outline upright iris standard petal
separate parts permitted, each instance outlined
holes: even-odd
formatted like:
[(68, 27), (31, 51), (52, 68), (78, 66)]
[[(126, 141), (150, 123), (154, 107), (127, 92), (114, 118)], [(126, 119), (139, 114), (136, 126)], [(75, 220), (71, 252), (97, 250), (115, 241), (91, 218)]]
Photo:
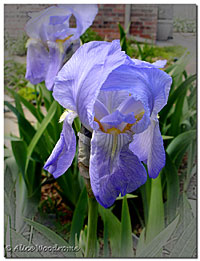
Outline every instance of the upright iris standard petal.
[(125, 115), (123, 114), (118, 110), (117, 110), (111, 114), (108, 115), (104, 117), (99, 121), (102, 123), (104, 123), (109, 124), (115, 126), (119, 125), (123, 122), (132, 124), (136, 122), (136, 120), (134, 116), (134, 113), (132, 112), (128, 114)]
[(170, 76), (166, 73), (156, 68), (151, 68), (143, 67), (133, 64), (125, 65), (127, 64), (121, 66), (116, 70), (111, 73), (102, 88), (103, 91), (109, 90), (111, 91), (124, 89), (128, 91), (137, 99), (141, 100), (146, 107), (149, 108), (151, 115), (153, 111), (155, 115), (163, 108), (167, 101), (172, 80)]
[[(53, 89), (55, 77), (68, 56), (66, 52), (68, 52), (70, 44), (74, 41), (77, 40), (92, 23), (98, 11), (97, 5), (55, 5), (57, 6), (52, 6), (40, 12), (31, 14), (32, 17), (26, 25), (26, 31), (29, 37), (34, 40), (37, 44), (28, 45), (27, 65), (28, 64), (26, 76), (27, 74), (27, 79), (34, 84), (45, 80), (46, 86), (49, 90)], [(76, 27), (70, 27), (70, 17), (74, 15), (76, 22)], [(45, 69), (44, 71), (43, 65), (44, 63), (38, 62), (38, 60), (45, 60)], [(35, 73), (38, 70), (40, 73), (38, 77)], [(35, 45), (36, 50), (33, 49)]]
[(68, 5), (59, 5), (59, 7), (64, 9), (66, 8), (70, 10), (76, 19), (76, 29), (74, 32), (74, 38), (76, 38), (83, 34), (84, 33), (86, 29), (90, 27), (97, 14), (98, 10), (98, 9), (97, 5), (93, 4), (78, 4), (80, 5), (74, 4), (70, 4)]
[(73, 121), (77, 114), (73, 112), (69, 112), (66, 117), (63, 124), (63, 129), (60, 138), (51, 154), (46, 163), (44, 167), (44, 169), (51, 173), (56, 178), (57, 178), (61, 175), (69, 168), (72, 163), (76, 150), (76, 139), (72, 126)]
[(98, 202), (106, 208), (111, 206), (114, 202), (119, 194), (120, 192), (123, 196), (127, 193), (129, 193), (135, 190), (146, 182), (147, 175), (145, 169), (141, 163), (135, 155), (128, 149), (128, 145), (131, 140), (131, 136), (125, 133), (117, 135), (113, 134), (108, 134), (97, 131), (95, 131), (92, 138), (91, 143), (90, 168), (89, 166), (91, 184), (93, 192)]
[(63, 67), (60, 71), (58, 77), (56, 78), (53, 95), (56, 100), (64, 107), (74, 110), (78, 113), (80, 119), (84, 126), (91, 130), (94, 128), (94, 104), (96, 100), (102, 85), (105, 81), (110, 73), (114, 70), (119, 66), (125, 62), (126, 56), (124, 52), (121, 52), (120, 41), (113, 41), (112, 43), (102, 42), (97, 42), (93, 41), (81, 46), (68, 62)]

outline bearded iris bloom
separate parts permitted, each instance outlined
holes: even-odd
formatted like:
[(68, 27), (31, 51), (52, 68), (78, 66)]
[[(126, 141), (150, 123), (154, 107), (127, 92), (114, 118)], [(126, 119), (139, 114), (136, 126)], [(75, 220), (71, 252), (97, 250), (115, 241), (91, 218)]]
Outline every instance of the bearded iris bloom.
[(53, 93), (54, 98), (64, 107), (68, 109), (64, 120), (62, 133), (59, 140), (44, 167), (47, 170), (56, 178), (63, 174), (70, 166), (74, 157), (76, 149), (76, 138), (72, 126), (73, 119), (78, 116), (85, 128), (92, 132), (91, 147), (89, 170), (91, 186), (94, 194), (97, 200), (102, 206), (107, 207), (111, 206), (120, 192), (122, 196), (135, 190), (146, 182), (147, 174), (145, 169), (141, 161), (147, 164), (148, 172), (150, 177), (156, 178), (165, 164), (165, 154), (157, 116), (162, 107), (166, 104), (172, 80), (170, 76), (158, 68), (164, 66), (165, 62), (159, 61), (153, 64), (131, 59), (122, 51), (118, 39), (110, 43), (106, 42), (92, 42), (85, 44), (79, 48), (69, 61), (65, 64), (56, 77)]
[[(50, 90), (52, 90), (55, 77), (66, 59), (67, 55), (70, 51), (70, 49), (76, 50), (80, 45), (79, 41), (75, 42), (85, 31), (92, 23), (98, 11), (97, 5), (55, 5), (57, 6), (52, 6), (43, 11), (30, 14), (31, 18), (26, 25), (25, 31), (30, 38), (27, 43), (27, 66), (26, 77), (32, 84), (36, 84), (45, 80), (46, 87)], [(76, 21), (76, 28), (70, 28), (70, 19), (73, 14)]]

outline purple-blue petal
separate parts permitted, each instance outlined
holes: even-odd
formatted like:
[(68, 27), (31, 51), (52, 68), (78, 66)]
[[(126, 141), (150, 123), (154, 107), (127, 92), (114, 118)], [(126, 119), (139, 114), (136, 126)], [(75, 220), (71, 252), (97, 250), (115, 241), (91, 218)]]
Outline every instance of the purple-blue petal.
[(49, 173), (53, 174), (54, 178), (57, 178), (63, 174), (69, 168), (72, 163), (76, 150), (76, 138), (72, 127), (72, 123), (76, 115), (74, 112), (67, 114), (63, 124), (63, 129), (61, 133), (60, 138), (57, 143), (46, 163), (44, 167), (44, 169), (48, 171)]
[(136, 122), (136, 120), (134, 116), (134, 113), (132, 112), (127, 114), (123, 114), (118, 110), (114, 111), (113, 113), (108, 115), (104, 117), (99, 121), (102, 123), (104, 123), (116, 126), (122, 123), (123, 122), (129, 123), (132, 124), (135, 122)]
[(113, 70), (122, 64), (123, 64), (126, 59), (126, 56), (124, 52), (121, 52), (120, 41), (106, 42), (97, 42), (93, 41), (95, 42), (90, 42), (81, 46), (67, 63), (63, 67), (58, 74), (56, 78), (53, 93), (54, 98), (65, 108), (73, 108), (78, 114), (81, 121), (85, 127), (89, 129), (94, 128), (94, 105), (98, 96), (101, 87), (103, 83), (111, 72)]
[(123, 65), (118, 68), (111, 73), (103, 85), (102, 88), (103, 91), (114, 91), (123, 89), (129, 91), (133, 96), (136, 100), (140, 100), (146, 108), (149, 108), (151, 114), (155, 115), (166, 105), (172, 80), (172, 79), (168, 74), (161, 70), (156, 68), (140, 67), (134, 65), (134, 63), (131, 65)]
[(143, 61), (136, 59), (130, 59), (134, 62), (134, 66), (137, 66), (139, 68), (164, 68), (165, 64), (166, 66), (167, 60), (157, 60), (157, 61), (153, 63), (148, 63), (150, 62)]
[(127, 134), (119, 134), (117, 137), (117, 144), (115, 153), (113, 154), (114, 139), (115, 139), (113, 135), (95, 131), (92, 138), (91, 143), (90, 167), (89, 169), (90, 175), (90, 179), (93, 192), (97, 200), (100, 204), (106, 208), (111, 206), (114, 202), (119, 194), (120, 192), (122, 196), (135, 190), (146, 182), (147, 175), (144, 167), (135, 155), (129, 150), (128, 146), (131, 141), (131, 137)]
[(58, 47), (55, 43), (52, 42), (48, 44), (49, 50), (49, 61), (48, 68), (45, 79), (45, 83), (48, 90), (52, 91), (53, 90), (53, 86), (54, 84), (55, 78), (62, 65), (64, 57), (64, 54), (60, 52), (59, 48)]
[(85, 31), (85, 30), (91, 26), (94, 19), (98, 12), (98, 6), (95, 4), (78, 4), (80, 5), (75, 4), (71, 4), (69, 5), (60, 5), (60, 7), (62, 7), (70, 9), (76, 20), (76, 29), (74, 32), (74, 36), (73, 40), (79, 38)]
[(63, 24), (65, 22), (69, 19), (70, 15), (66, 15), (62, 16), (50, 16), (49, 23), (51, 25)]
[[(25, 30), (30, 38), (34, 39), (35, 43), (28, 46), (27, 77), (32, 83), (36, 84), (44, 80), (48, 89), (52, 91), (55, 77), (66, 59), (67, 55), (64, 54), (68, 51), (68, 48), (73, 41), (77, 40), (92, 23), (98, 11), (97, 5), (55, 5), (39, 12), (33, 13), (31, 15), (31, 19), (27, 22)], [(74, 14), (77, 26), (76, 28), (70, 28), (69, 19)], [(64, 40), (63, 43), (56, 42), (58, 40)], [(62, 43), (62, 49), (58, 44)], [(49, 51), (46, 50), (48, 46)], [(70, 36), (70, 39), (66, 38)], [(35, 46), (36, 50), (33, 50)]]
[(139, 134), (135, 134), (134, 137), (133, 141), (130, 145), (129, 147), (133, 152), (139, 159), (147, 164), (148, 169), (148, 173), (151, 178), (156, 178), (159, 174), (161, 170), (165, 165), (165, 152), (163, 144), (163, 140), (160, 132), (158, 119), (152, 119), (151, 122), (150, 126), (143, 132)]
[(45, 79), (46, 72), (48, 67), (49, 60), (48, 56), (48, 52), (46, 48), (39, 42), (33, 40), (28, 42), (27, 58), (26, 75), (25, 77), (33, 84), (37, 84)]

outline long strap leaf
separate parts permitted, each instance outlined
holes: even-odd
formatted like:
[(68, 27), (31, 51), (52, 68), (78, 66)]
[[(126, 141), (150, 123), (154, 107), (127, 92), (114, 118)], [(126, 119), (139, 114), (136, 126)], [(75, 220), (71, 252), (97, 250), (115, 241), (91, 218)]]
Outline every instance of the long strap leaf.
[(53, 117), (56, 111), (57, 104), (56, 101), (54, 101), (51, 106), (46, 116), (43, 120), (40, 126), (31, 141), (28, 147), (27, 152), (27, 159), (26, 163), (25, 172), (26, 173), (28, 166), (29, 161), (32, 153), (34, 149), (37, 144), (37, 143), (46, 129), (47, 126)]

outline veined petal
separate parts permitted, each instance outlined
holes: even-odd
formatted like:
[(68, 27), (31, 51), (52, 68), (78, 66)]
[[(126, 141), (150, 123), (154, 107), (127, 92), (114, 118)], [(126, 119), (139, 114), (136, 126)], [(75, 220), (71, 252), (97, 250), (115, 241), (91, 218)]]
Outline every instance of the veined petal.
[(72, 125), (74, 118), (78, 115), (74, 112), (69, 112), (66, 117), (63, 124), (63, 130), (62, 130), (60, 138), (57, 143), (46, 163), (44, 167), (44, 169), (48, 171), (49, 173), (53, 174), (54, 178), (57, 178), (63, 174), (69, 168), (72, 163), (76, 150), (76, 138), (73, 130)]
[(45, 77), (49, 61), (48, 52), (46, 48), (39, 42), (39, 41), (31, 39), (27, 42), (27, 49), (28, 47), (27, 53), (27, 57), (26, 78), (27, 79), (33, 84), (37, 84), (42, 81), (45, 80)]
[(100, 92), (98, 96), (98, 100), (105, 105), (105, 106), (110, 114), (117, 110), (121, 103), (123, 103), (129, 96), (129, 94), (126, 89), (124, 92), (123, 90), (111, 91), (104, 91), (100, 90)]
[[(27, 23), (25, 28), (26, 32), (30, 38), (39, 39), (45, 42), (50, 40), (51, 41), (55, 40), (54, 33), (59, 33), (65, 29), (65, 28), (69, 28), (69, 24), (68, 21), (72, 13), (70, 9), (68, 8), (62, 8), (58, 5), (55, 5), (39, 12), (35, 12), (30, 14), (31, 18)], [(63, 23), (62, 25), (61, 23), (61, 19)], [(61, 25), (61, 27), (58, 26)]]
[(149, 176), (153, 178), (156, 178), (163, 167), (164, 167), (165, 163), (165, 153), (163, 144), (163, 140), (160, 132), (158, 120), (151, 120), (151, 123), (147, 129), (143, 132), (139, 134), (135, 134), (134, 137), (133, 141), (130, 145), (129, 147), (138, 158), (142, 161), (143, 161), (147, 164)]
[(103, 91), (114, 91), (123, 89), (129, 91), (133, 96), (136, 100), (140, 100), (144, 105), (145, 107), (150, 109), (150, 114), (157, 115), (158, 112), (164, 107), (167, 102), (168, 97), (170, 88), (172, 82), (172, 78), (168, 74), (161, 70), (156, 68), (140, 67), (133, 64), (131, 65), (123, 65), (119, 67), (111, 73), (103, 85), (102, 88)]
[[(59, 34), (60, 40), (68, 36), (67, 33), (69, 32), (73, 32), (73, 38), (70, 40), (75, 40), (79, 38), (92, 23), (98, 11), (98, 8), (96, 4), (86, 5), (74, 4), (76, 5), (66, 4), (52, 6), (39, 12), (33, 13), (31, 14), (32, 18), (28, 22), (26, 25), (26, 31), (28, 35), (32, 38), (39, 39), (45, 42), (49, 40), (52, 41), (56, 41), (55, 36)], [(76, 17), (76, 28), (69, 28), (69, 19), (72, 14)]]
[(153, 99), (154, 97), (154, 104), (152, 112), (152, 116), (153, 114), (156, 118), (158, 113), (166, 104), (168, 99), (170, 89), (172, 82), (172, 78), (166, 73), (165, 72), (158, 69), (154, 69), (148, 74), (149, 86), (151, 88)]
[(130, 111), (134, 112), (135, 117), (136, 119), (136, 123), (138, 124), (134, 124), (131, 128), (131, 130), (135, 133), (139, 133), (143, 131), (147, 128), (150, 123), (149, 115), (150, 113), (148, 109), (144, 105), (141, 101), (137, 100), (131, 95), (129, 97), (122, 102), (118, 108), (120, 111), (121, 112), (125, 114), (132, 112)]
[(109, 114), (108, 110), (107, 109), (103, 103), (97, 99), (94, 106), (95, 114), (95, 119), (96, 117), (99, 121), (100, 120), (104, 117)]
[(124, 122), (132, 124), (135, 122), (136, 122), (136, 120), (134, 116), (134, 113), (132, 112), (127, 114), (123, 114), (118, 110), (117, 110), (111, 114), (108, 115), (102, 118), (100, 121), (102, 123), (108, 124), (116, 126), (122, 124), (120, 123)]
[(64, 58), (65, 54), (61, 52), (57, 44), (52, 42), (50, 42), (48, 43), (49, 51), (49, 61), (47, 73), (45, 78), (45, 82), (47, 89), (51, 91), (53, 90), (53, 86), (54, 84), (55, 78), (62, 65)]
[(146, 182), (147, 175), (145, 169), (138, 159), (128, 148), (128, 146), (131, 141), (131, 136), (125, 133), (117, 135), (103, 133), (99, 131), (94, 131), (91, 142), (90, 168), (89, 168), (91, 184), (93, 192), (98, 202), (103, 206), (107, 208), (111, 206), (114, 202), (119, 194), (120, 192), (122, 196), (135, 190), (139, 187)]
[(106, 42), (97, 42), (93, 41), (95, 42), (90, 42), (81, 46), (67, 63), (63, 67), (58, 74), (56, 78), (53, 94), (54, 98), (65, 108), (74, 108), (78, 114), (81, 121), (86, 128), (90, 130), (94, 128), (94, 105), (98, 96), (101, 87), (103, 83), (106, 79), (112, 70), (123, 64), (126, 58), (125, 53), (121, 52), (121, 49), (119, 41), (113, 41), (112, 43)]

